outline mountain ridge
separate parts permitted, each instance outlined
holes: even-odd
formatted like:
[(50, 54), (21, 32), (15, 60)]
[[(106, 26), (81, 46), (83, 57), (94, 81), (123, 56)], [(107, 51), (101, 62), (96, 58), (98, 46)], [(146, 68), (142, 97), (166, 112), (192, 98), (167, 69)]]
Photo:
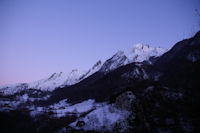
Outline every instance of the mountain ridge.
[[(104, 72), (105, 74), (120, 67), (133, 62), (139, 62), (148, 61), (150, 57), (157, 57), (161, 55), (168, 50), (157, 47), (153, 48), (148, 45), (138, 44), (134, 44), (130, 49), (125, 52), (123, 51), (119, 51), (116, 53), (110, 58), (104, 62), (101, 62), (101, 60), (97, 61), (93, 66), (92, 68), (87, 71), (80, 71), (76, 69), (74, 69), (69, 73), (65, 73), (61, 72), (57, 73), (54, 73), (49, 77), (36, 81), (29, 83), (20, 83), (16, 84), (16, 86), (25, 85), (28, 87), (21, 87), (24, 88), (29, 89), (34, 89), (48, 91), (52, 91), (57, 88), (60, 87), (69, 86), (77, 83), (88, 77), (98, 71)], [(0, 86), (0, 92), (7, 94), (12, 94), (13, 91), (15, 93), (21, 91), (22, 89), (17, 90), (15, 86), (14, 84), (12, 85), (6, 85)], [(10, 91), (5, 91), (9, 89), (6, 88), (10, 88)]]

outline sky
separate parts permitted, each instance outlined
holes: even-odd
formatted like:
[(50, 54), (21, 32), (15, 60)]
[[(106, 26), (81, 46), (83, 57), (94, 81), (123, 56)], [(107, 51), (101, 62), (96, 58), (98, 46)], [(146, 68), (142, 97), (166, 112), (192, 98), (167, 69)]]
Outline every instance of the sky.
[(193, 36), (200, 28), (200, 17), (195, 10), (196, 8), (200, 12), (200, 0), (47, 0), (0, 0), (0, 85), (17, 83), (30, 82), (41, 79), (50, 75), (55, 72), (70, 72), (72, 69), (87, 70), (93, 66), (99, 60), (106, 60), (119, 50), (125, 50), (138, 43), (148, 44), (155, 47), (171, 48), (177, 42), (183, 39)]

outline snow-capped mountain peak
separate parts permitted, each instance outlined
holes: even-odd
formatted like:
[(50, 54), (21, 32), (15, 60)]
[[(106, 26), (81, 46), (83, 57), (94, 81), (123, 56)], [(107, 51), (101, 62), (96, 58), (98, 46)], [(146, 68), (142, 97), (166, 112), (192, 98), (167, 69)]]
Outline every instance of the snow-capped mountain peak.
[(79, 79), (80, 80), (84, 79), (88, 77), (99, 70), (102, 66), (102, 64), (101, 60), (100, 60), (96, 62), (91, 69), (89, 69), (86, 73), (82, 75)]
[(167, 51), (168, 50), (158, 47), (151, 47), (148, 45), (141, 44), (138, 44), (134, 45), (129, 49), (126, 51), (125, 52), (126, 57), (129, 59), (129, 62), (142, 62), (149, 59), (149, 58), (153, 56), (156, 57), (161, 55)]
[(126, 64), (127, 62), (127, 58), (124, 53), (123, 51), (119, 51), (115, 54), (109, 59), (104, 63), (100, 70), (100, 71), (104, 72), (108, 72), (117, 68), (121, 66)]
[(101, 61), (99, 61), (88, 71), (80, 71), (77, 69), (73, 69), (71, 72), (67, 73), (62, 72), (53, 74), (48, 78), (43, 79), (32, 83), (29, 83), (29, 88), (32, 88), (42, 90), (53, 91), (55, 88), (60, 87), (69, 86), (77, 83), (91, 75), (97, 71), (98, 71), (101, 65)]
[(168, 50), (161, 48), (157, 47), (155, 48), (148, 46), (150, 45), (139, 44), (135, 44), (137, 45), (133, 45), (131, 48), (124, 52), (125, 51), (119, 51), (109, 59), (105, 62), (100, 70), (105, 73), (115, 69), (121, 66), (134, 62), (142, 62), (146, 60), (150, 60), (148, 59), (153, 56), (155, 57), (160, 56)]
[(71, 72), (67, 73), (64, 72), (54, 73), (50, 76), (46, 78), (34, 82), (28, 83), (19, 83), (17, 84), (0, 86), (0, 93), (5, 94), (3, 95), (8, 95), (16, 93), (21, 91), (25, 89), (33, 89), (45, 91), (52, 91), (56, 88), (60, 87), (69, 86), (75, 84), (88, 77), (100, 69), (102, 64), (101, 61), (97, 61), (99, 62), (95, 63), (93, 67), (87, 71), (80, 71), (77, 69), (73, 69)]
[(62, 72), (58, 73), (53, 73), (47, 80), (47, 81), (51, 80), (55, 80), (56, 78), (61, 77), (61, 75), (64, 73)]

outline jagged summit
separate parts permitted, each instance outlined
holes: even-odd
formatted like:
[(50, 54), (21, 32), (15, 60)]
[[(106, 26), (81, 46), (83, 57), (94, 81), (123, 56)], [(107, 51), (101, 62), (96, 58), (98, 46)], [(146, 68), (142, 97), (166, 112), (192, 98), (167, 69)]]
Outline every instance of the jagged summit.
[(150, 60), (148, 59), (153, 56), (153, 57), (157, 57), (161, 55), (167, 51), (168, 50), (159, 47), (155, 47), (155, 48), (149, 46), (149, 45), (140, 44), (136, 44), (131, 47), (131, 48), (124, 52), (125, 51), (119, 51), (109, 59), (105, 62), (100, 70), (103, 72), (108, 72), (117, 68), (124, 65), (134, 62), (142, 62), (146, 60)]
[(142, 62), (149, 59), (150, 57), (154, 56), (156, 57), (161, 55), (167, 51), (168, 50), (158, 47), (151, 47), (148, 45), (140, 44), (136, 44), (134, 45), (129, 49), (126, 51), (125, 52), (126, 57), (129, 59), (129, 62)]
[(80, 80), (84, 79), (88, 77), (99, 70), (101, 68), (102, 64), (101, 60), (100, 60), (96, 62), (91, 69), (89, 69), (86, 73), (82, 75), (79, 79)]
[(102, 72), (108, 72), (117, 68), (121, 66), (126, 64), (127, 62), (127, 58), (124, 53), (123, 51), (119, 51), (104, 63), (100, 70)]
[(100, 60), (96, 62), (92, 68), (93, 70), (98, 67), (102, 64), (101, 60)]

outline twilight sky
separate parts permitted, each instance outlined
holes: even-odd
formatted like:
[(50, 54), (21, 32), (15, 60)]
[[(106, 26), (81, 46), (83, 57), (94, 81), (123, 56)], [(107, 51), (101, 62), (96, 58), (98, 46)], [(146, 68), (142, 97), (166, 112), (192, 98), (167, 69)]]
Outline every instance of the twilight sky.
[(158, 46), (166, 48), (170, 48), (178, 41), (192, 36), (200, 27), (200, 18), (194, 10), (198, 9), (200, 13), (200, 0), (47, 0), (0, 0), (0, 85), (21, 82), (31, 82), (48, 76), (55, 72), (63, 71), (68, 72), (75, 68), (82, 70), (87, 70), (100, 59), (105, 60), (119, 50), (126, 50), (134, 44), (139, 43), (149, 44), (151, 46)]

